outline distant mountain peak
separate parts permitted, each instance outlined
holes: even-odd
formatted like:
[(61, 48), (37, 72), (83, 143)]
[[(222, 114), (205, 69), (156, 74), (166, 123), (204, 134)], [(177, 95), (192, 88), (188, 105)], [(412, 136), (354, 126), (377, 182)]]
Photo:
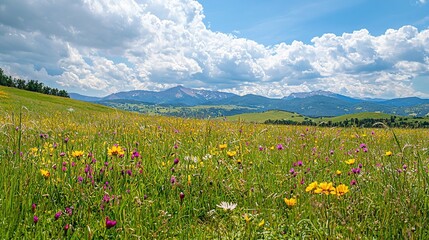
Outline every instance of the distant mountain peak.
[[(231, 93), (207, 90), (187, 88), (179, 84), (178, 86), (162, 91), (137, 90), (112, 94), (103, 98), (91, 98), (76, 94), (70, 94), (71, 98), (80, 99), (86, 101), (96, 101), (102, 103), (112, 101), (130, 102), (134, 104), (139, 102), (147, 104), (165, 104), (175, 106), (217, 105), (230, 105), (242, 107), (258, 111), (272, 109), (277, 109), (290, 111), (309, 116), (339, 116), (347, 113), (364, 112), (382, 112), (403, 115), (415, 114), (417, 116), (423, 116), (429, 113), (429, 99), (422, 99), (414, 97), (386, 100), (375, 100), (356, 99), (328, 91), (321, 90), (309, 92), (303, 92), (293, 93), (282, 99), (274, 99), (252, 94), (248, 94), (241, 96)], [(231, 110), (230, 113), (234, 112), (236, 110)]]
[(321, 90), (316, 90), (318, 91), (304, 92), (300, 92), (292, 93), (288, 96), (284, 98), (287, 99), (304, 98), (315, 96), (334, 96), (338, 94), (333, 93), (333, 92)]

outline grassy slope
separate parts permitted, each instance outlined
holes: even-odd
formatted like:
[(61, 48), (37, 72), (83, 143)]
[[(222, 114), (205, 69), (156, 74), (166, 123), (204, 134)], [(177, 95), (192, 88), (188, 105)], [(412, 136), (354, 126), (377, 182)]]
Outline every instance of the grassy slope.
[[(261, 113), (252, 113), (240, 114), (232, 116), (227, 117), (228, 120), (234, 121), (241, 120), (239, 121), (262, 123), (269, 119), (274, 120), (290, 120), (300, 122), (310, 117), (303, 116), (296, 113), (292, 113), (284, 111), (271, 110)], [(310, 118), (314, 122), (328, 122), (326, 121), (339, 122), (348, 119), (356, 118), (361, 119), (369, 118), (378, 119), (382, 119), (389, 118), (395, 115), (383, 113), (369, 112), (350, 114), (334, 117)], [(423, 121), (428, 120), (428, 118), (418, 119), (414, 119), (409, 116), (407, 121)], [(398, 118), (408, 118), (401, 116), (395, 116)]]
[(344, 115), (335, 117), (321, 118), (320, 117), (320, 121), (326, 121), (339, 122), (349, 119), (349, 120), (353, 118), (363, 119), (367, 118), (374, 119), (382, 119), (389, 118), (395, 115), (383, 113), (369, 112), (363, 112), (361, 113), (357, 113)]
[[(374, 134), (369, 134), (370, 130), (346, 128), (335, 131), (313, 127), (260, 125), (145, 116), (110, 109), (102, 106), (7, 88), (0, 88), (0, 165), (0, 236), (5, 239), (242, 239), (293, 239), (298, 238), (321, 239), (352, 239), (357, 237), (383, 239), (428, 239), (428, 177), (424, 174), (428, 167), (427, 130), (398, 129), (394, 138), (388, 129), (376, 129)], [(306, 187), (314, 181), (348, 185), (350, 191), (341, 196), (322, 195), (306, 191)], [(17, 131), (17, 124), (3, 114), (23, 106), (29, 110), (28, 118)], [(118, 143), (128, 149), (124, 157), (108, 156), (106, 150)], [(230, 212), (217, 207), (223, 201), (238, 203)], [(106, 228), (105, 217), (117, 220), (117, 225), (110, 229)], [(295, 206), (287, 206), (283, 198), (297, 198)], [(361, 143), (368, 144), (368, 152), (355, 150)], [(347, 174), (352, 168), (357, 169), (360, 163), (362, 174)], [(134, 149), (143, 156), (133, 160), (130, 155)], [(356, 158), (356, 163), (350, 166), (344, 162)], [(82, 151), (82, 157), (72, 156), (75, 151)], [(40, 138), (39, 133), (48, 133), (50, 137)], [(55, 116), (63, 111), (70, 117)], [(41, 170), (49, 171), (48, 176), (42, 176)], [(386, 156), (385, 151), (393, 151), (392, 156)], [(132, 170), (132, 174), (124, 174), (124, 170)], [(73, 208), (71, 213), (65, 212), (68, 207)], [(69, 108), (73, 108), (75, 114), (70, 114)], [(282, 149), (276, 148), (279, 144), (285, 145)], [(53, 216), (62, 211), (58, 219)], [(176, 156), (180, 163), (174, 163)], [(302, 167), (296, 163), (302, 160)]]
[(226, 117), (228, 120), (233, 121), (242, 120), (240, 121), (251, 122), (262, 123), (267, 120), (269, 119), (274, 120), (284, 120), (282, 119), (297, 121), (303, 121), (305, 117), (299, 114), (285, 111), (275, 110), (265, 111), (267, 112), (257, 113), (247, 113), (230, 116)]
[(111, 108), (101, 105), (84, 102), (71, 99), (54, 96), (38, 93), (12, 88), (0, 86), (0, 109), (2, 112), (6, 111), (19, 112), (20, 109), (26, 109), (30, 112), (36, 112), (41, 113), (46, 112), (46, 109), (62, 112), (79, 111), (90, 113), (99, 112), (107, 113), (117, 111)]

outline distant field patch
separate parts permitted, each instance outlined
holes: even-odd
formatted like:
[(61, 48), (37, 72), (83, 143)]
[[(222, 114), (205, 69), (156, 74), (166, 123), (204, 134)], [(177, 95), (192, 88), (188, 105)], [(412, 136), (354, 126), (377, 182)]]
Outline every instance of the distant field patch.
[(0, 91), (0, 98), (8, 98), (8, 94), (2, 91)]

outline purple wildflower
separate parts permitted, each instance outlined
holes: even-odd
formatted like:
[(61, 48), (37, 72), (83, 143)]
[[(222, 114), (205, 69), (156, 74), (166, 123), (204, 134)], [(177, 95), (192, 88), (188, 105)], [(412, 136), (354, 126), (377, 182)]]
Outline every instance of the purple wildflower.
[(176, 182), (176, 178), (173, 174), (173, 176), (171, 176), (170, 180), (171, 184), (175, 184)]
[(116, 226), (117, 222), (117, 221), (109, 219), (109, 217), (106, 217), (106, 228), (109, 229), (115, 226)]
[(57, 220), (61, 217), (62, 213), (60, 210), (59, 212), (57, 212), (54, 216), (55, 220)]

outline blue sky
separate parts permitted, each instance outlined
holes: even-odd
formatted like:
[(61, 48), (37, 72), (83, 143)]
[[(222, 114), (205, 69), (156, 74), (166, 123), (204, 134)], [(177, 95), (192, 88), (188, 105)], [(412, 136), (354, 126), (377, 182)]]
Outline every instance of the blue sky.
[(429, 5), (416, 0), (320, 0), (271, 0), (267, 1), (253, 0), (246, 1), (238, 0), (199, 0), (204, 7), (205, 23), (214, 31), (219, 31), (254, 40), (265, 45), (271, 45), (283, 42), (290, 43), (295, 40), (309, 43), (313, 37), (320, 36), (326, 33), (333, 33), (340, 36), (345, 32), (351, 32), (362, 29), (366, 29), (373, 35), (380, 35), (390, 28), (397, 29), (405, 25), (412, 25), (422, 30), (429, 26)]
[(124, 0), (118, 1), (96, 0), (57, 1), (37, 0), (1, 0), (0, 5), (0, 67), (9, 75), (26, 79), (37, 79), (49, 86), (92, 96), (103, 96), (120, 91), (140, 90), (161, 90), (179, 85), (186, 87), (224, 91), (243, 95), (251, 93), (271, 97), (283, 97), (295, 92), (326, 90), (353, 97), (366, 98), (389, 98), (415, 96), (429, 98), (429, 0), (276, 0), (266, 1), (246, 0)]

